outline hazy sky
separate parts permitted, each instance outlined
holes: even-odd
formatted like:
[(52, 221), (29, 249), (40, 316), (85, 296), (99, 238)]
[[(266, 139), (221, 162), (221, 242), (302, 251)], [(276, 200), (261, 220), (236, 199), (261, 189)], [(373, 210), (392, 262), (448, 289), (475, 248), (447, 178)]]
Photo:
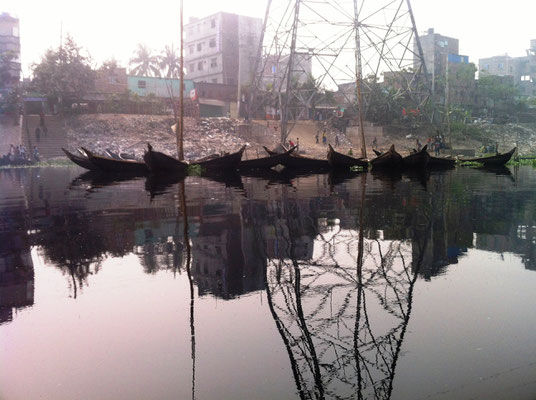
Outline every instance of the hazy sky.
[[(39, 61), (46, 49), (53, 46), (57, 47), (60, 40), (60, 26), (63, 21), (63, 35), (70, 33), (78, 44), (88, 50), (97, 65), (113, 56), (126, 66), (137, 43), (144, 43), (156, 50), (162, 50), (166, 44), (179, 43), (179, 0), (157, 0), (153, 2), (137, 2), (118, 0), (90, 0), (86, 1), (60, 0), (1, 0), (0, 12), (6, 11), (19, 17), (22, 51), (23, 73), (27, 74), (29, 64)], [(488, 0), (412, 0), (418, 30), (422, 32), (431, 27), (438, 33), (460, 39), (460, 53), (469, 56), (471, 61), (477, 63), (479, 58), (508, 53), (512, 56), (523, 56), (531, 38), (536, 40), (536, 0), (511, 0), (507, 2)], [(185, 23), (192, 16), (203, 17), (219, 11), (225, 11), (263, 18), (267, 0), (184, 0)]]

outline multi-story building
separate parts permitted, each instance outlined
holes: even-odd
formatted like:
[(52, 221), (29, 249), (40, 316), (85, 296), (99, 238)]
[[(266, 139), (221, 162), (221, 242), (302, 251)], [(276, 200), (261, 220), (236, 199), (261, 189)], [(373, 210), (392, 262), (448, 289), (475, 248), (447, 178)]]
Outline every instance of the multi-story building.
[(530, 41), (530, 47), (526, 52), (526, 56), (518, 57), (510, 57), (506, 55), (480, 59), (479, 62), (479, 72), (481, 76), (491, 75), (502, 76), (509, 76), (513, 78), (513, 83), (519, 88), (520, 96), (531, 97), (536, 97), (536, 39)]
[[(446, 76), (447, 70), (447, 66), (449, 55), (459, 55), (459, 40), (454, 38), (445, 36), (436, 33), (432, 27), (426, 34), (419, 37), (423, 52), (424, 60), (427, 70), (431, 77), (432, 88), (434, 92), (437, 81)], [(415, 56), (414, 63), (414, 67), (416, 70), (419, 68), (421, 61), (418, 57), (419, 53), (416, 41), (414, 44), (414, 52)]]
[(6, 70), (8, 71), (9, 77), (8, 78), (2, 77), (3, 87), (0, 87), (0, 90), (10, 88), (18, 84), (20, 80), (21, 63), (20, 58), (20, 52), (19, 19), (7, 13), (0, 13), (0, 54), (2, 57), (2, 62), (8, 63)]
[(479, 73), (482, 75), (513, 76), (514, 72), (514, 59), (506, 54), (504, 55), (496, 56), (487, 58), (479, 59)]
[(250, 85), (253, 78), (255, 62), (258, 55), (258, 49), (262, 27), (262, 19), (221, 12), (215, 14), (201, 19), (191, 18), (189, 23), (185, 27), (186, 32), (185, 45), (185, 65), (187, 69), (186, 78), (198, 82), (203, 82), (233, 85)]

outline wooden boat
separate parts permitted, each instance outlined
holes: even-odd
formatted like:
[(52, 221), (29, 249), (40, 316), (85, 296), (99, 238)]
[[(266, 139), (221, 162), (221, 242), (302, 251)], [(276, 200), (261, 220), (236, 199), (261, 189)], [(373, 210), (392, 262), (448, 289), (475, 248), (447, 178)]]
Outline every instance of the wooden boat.
[(277, 150), (271, 150), (269, 149), (265, 146), (263, 146), (263, 149), (271, 156), (280, 154), (282, 153), (275, 151)]
[(498, 166), (505, 165), (511, 158), (517, 148), (515, 147), (507, 153), (499, 154), (493, 156), (476, 158), (468, 159), (462, 159), (461, 162), (475, 162), (483, 164), (485, 166)]
[[(280, 164), (288, 168), (307, 170), (320, 170), (329, 169), (330, 167), (328, 160), (317, 159), (293, 154), (281, 162)], [(280, 154), (275, 151), (269, 149), (265, 146), (263, 146), (264, 150), (271, 155), (275, 155)]]
[(100, 170), (108, 172), (117, 173), (126, 173), (134, 175), (143, 175), (149, 172), (147, 165), (143, 162), (128, 160), (118, 160), (107, 157), (96, 155), (91, 152), (83, 147), (82, 148), (87, 155), (90, 162), (98, 167)]
[(101, 169), (96, 165), (91, 162), (87, 156), (85, 157), (76, 155), (70, 152), (64, 148), (62, 148), (62, 150), (71, 161), (76, 164), (85, 169), (92, 171), (97, 171)]
[(427, 167), (430, 168), (436, 169), (445, 168), (452, 168), (454, 167), (456, 163), (456, 159), (448, 157), (439, 157), (431, 156), (430, 154)]
[(424, 169), (427, 165), (429, 161), (430, 156), (427, 151), (427, 144), (422, 149), (405, 157), (404, 156), (402, 160), (404, 168), (419, 168)]
[(333, 168), (343, 168), (347, 169), (355, 166), (364, 168), (368, 168), (368, 161), (361, 158), (355, 158), (335, 151), (333, 147), (329, 144), (329, 148), (327, 157), (329, 165)]
[(395, 147), (393, 144), (388, 151), (382, 154), (376, 158), (370, 161), (373, 168), (378, 169), (392, 169), (401, 166), (402, 162), (402, 156), (395, 151)]
[(225, 173), (229, 171), (236, 171), (236, 170), (240, 164), (243, 153), (245, 151), (246, 145), (243, 145), (238, 152), (229, 154), (222, 156), (211, 156), (191, 162), (191, 165), (196, 165), (200, 166), (202, 170), (204, 170), (212, 172)]
[(172, 157), (160, 152), (154, 151), (151, 145), (148, 142), (148, 151), (144, 155), (144, 159), (145, 163), (150, 171), (154, 174), (185, 174), (188, 168), (188, 164), (182, 161), (180, 161)]
[(279, 154), (275, 154), (264, 157), (248, 160), (242, 160), (238, 166), (238, 168), (240, 171), (256, 169), (268, 169), (280, 164), (283, 165), (284, 161), (295, 151), (296, 147), (295, 146), (283, 153)]

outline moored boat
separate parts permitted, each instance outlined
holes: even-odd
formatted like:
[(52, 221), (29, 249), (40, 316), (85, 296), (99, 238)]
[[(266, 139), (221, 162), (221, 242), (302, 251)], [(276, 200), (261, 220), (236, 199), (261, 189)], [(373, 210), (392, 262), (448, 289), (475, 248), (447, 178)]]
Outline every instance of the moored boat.
[(148, 142), (148, 151), (145, 153), (144, 158), (145, 163), (150, 171), (154, 174), (161, 174), (165, 173), (172, 174), (182, 174), (187, 172), (188, 164), (182, 161), (176, 159), (161, 152), (154, 151), (152, 147)]
[(355, 158), (338, 152), (329, 144), (329, 148), (327, 157), (329, 165), (333, 168), (345, 168), (347, 169), (355, 166), (363, 168), (368, 168), (368, 161), (361, 158)]
[(376, 158), (370, 161), (373, 168), (378, 169), (387, 169), (399, 167), (402, 163), (402, 156), (394, 150), (396, 146), (392, 145), (389, 150), (383, 153)]
[(404, 168), (418, 168), (425, 169), (429, 161), (430, 156), (427, 151), (427, 144), (422, 149), (405, 157), (404, 156), (402, 160)]
[(462, 159), (459, 161), (466, 162), (475, 162), (483, 164), (485, 166), (499, 166), (504, 165), (510, 160), (512, 156), (515, 152), (517, 148), (515, 147), (507, 153), (498, 154), (494, 156), (474, 158), (470, 159)]
[(95, 171), (100, 170), (97, 165), (93, 164), (87, 156), (85, 157), (76, 155), (70, 152), (64, 148), (62, 148), (62, 150), (71, 161), (76, 164), (83, 168), (91, 171)]
[(212, 156), (197, 160), (191, 162), (191, 165), (196, 165), (200, 166), (202, 170), (211, 171), (209, 172), (225, 173), (231, 171), (236, 171), (241, 161), (242, 156), (244, 151), (245, 151), (246, 145), (243, 145), (237, 152), (220, 156)]
[(96, 155), (90, 151), (83, 147), (82, 148), (87, 155), (90, 162), (98, 167), (100, 170), (108, 172), (117, 173), (127, 173), (135, 175), (143, 175), (149, 172), (147, 165), (143, 162), (136, 161), (132, 160), (118, 160), (107, 157)]
[[(326, 170), (330, 168), (327, 158), (326, 160), (307, 157), (295, 154), (291, 154), (291, 155), (283, 160), (280, 164), (288, 168), (294, 169), (309, 170)], [(275, 155), (280, 154), (275, 151), (268, 149), (266, 146), (262, 146), (269, 155)]]
[(284, 161), (295, 151), (296, 147), (295, 146), (283, 153), (279, 154), (278, 153), (264, 157), (253, 159), (247, 160), (243, 160), (239, 163), (238, 168), (240, 171), (255, 169), (268, 169), (280, 164), (283, 165)]
[(437, 168), (435, 169), (444, 168), (452, 168), (454, 167), (456, 163), (456, 159), (448, 157), (439, 157), (431, 156), (430, 154), (427, 167), (430, 168)]

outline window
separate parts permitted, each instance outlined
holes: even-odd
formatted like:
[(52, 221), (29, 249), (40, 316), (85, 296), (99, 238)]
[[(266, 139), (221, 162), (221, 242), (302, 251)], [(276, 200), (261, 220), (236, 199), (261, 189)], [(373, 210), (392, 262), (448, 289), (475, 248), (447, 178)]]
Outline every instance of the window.
[(525, 76), (521, 76), (521, 81), (530, 81), (530, 75), (523, 75)]
[(199, 24), (197, 24), (197, 32), (199, 33), (201, 30), (201, 25)]
[(213, 68), (217, 67), (218, 66), (217, 62), (217, 58), (212, 58), (214, 59), (211, 59), (210, 67)]
[(212, 19), (211, 22), (211, 28), (215, 28), (216, 27), (216, 23), (215, 19)]
[(190, 73), (196, 72), (195, 71), (195, 65), (193, 64), (189, 64), (188, 69)]
[(145, 89), (146, 87), (146, 81), (142, 80), (139, 80), (138, 83), (138, 88), (140, 88)]
[(218, 79), (216, 78), (215, 78), (210, 81), (213, 83), (218, 83)]
[(198, 71), (202, 71), (204, 69), (203, 66), (204, 62), (203, 61), (199, 61), (201, 62), (198, 62), (197, 67)]
[(201, 43), (198, 43), (197, 45), (197, 49), (198, 53), (200, 51), (202, 51), (203, 45), (202, 41)]
[(216, 40), (215, 38), (211, 38), (209, 41), (209, 47), (211, 48), (215, 48), (216, 46)]
[(193, 54), (195, 49), (195, 46), (193, 45), (189, 45), (189, 54)]

